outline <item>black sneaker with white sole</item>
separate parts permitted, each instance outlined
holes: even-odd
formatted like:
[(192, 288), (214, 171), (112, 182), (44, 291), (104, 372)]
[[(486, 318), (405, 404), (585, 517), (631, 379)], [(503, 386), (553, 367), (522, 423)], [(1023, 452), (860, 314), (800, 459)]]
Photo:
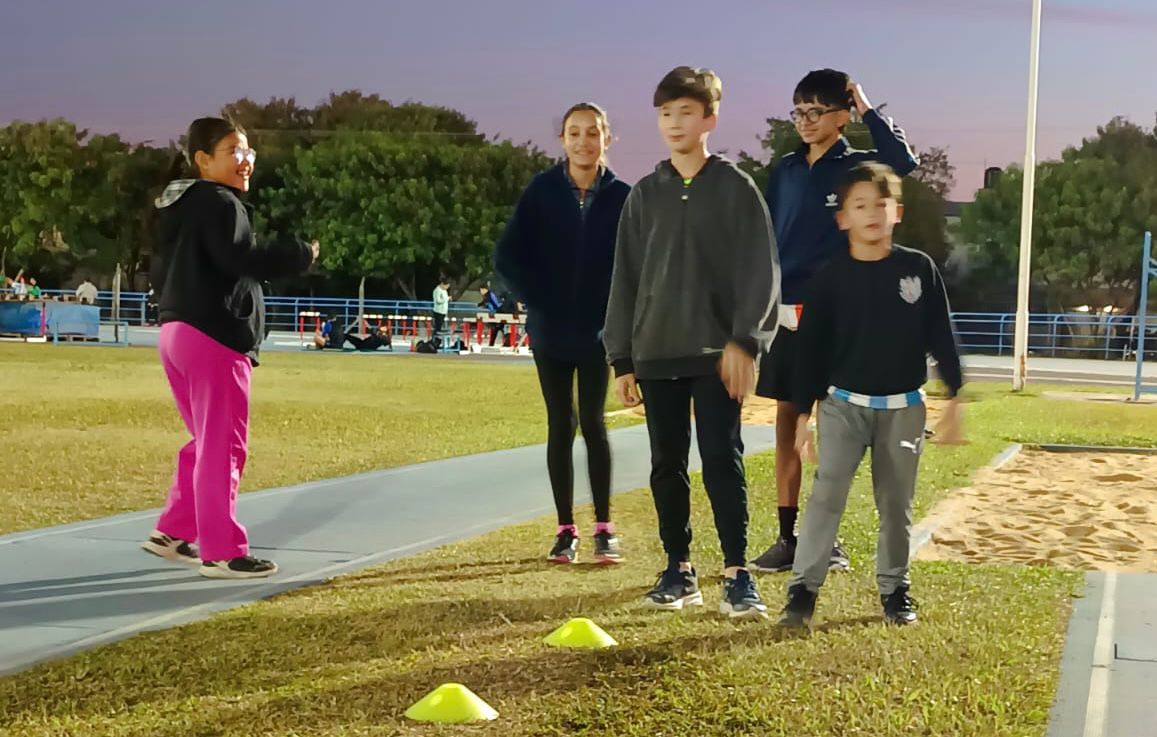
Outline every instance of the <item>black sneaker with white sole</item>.
[(829, 571), (836, 572), (845, 572), (850, 570), (850, 557), (839, 542), (837, 541), (833, 547), (829, 564)]
[(618, 564), (624, 560), (621, 550), (619, 539), (611, 532), (605, 531), (594, 534), (594, 557), (596, 562), (601, 564), (608, 565)]
[(548, 556), (548, 561), (553, 563), (564, 564), (571, 564), (577, 562), (577, 551), (579, 544), (579, 538), (569, 529), (564, 529), (557, 534), (555, 542)]
[(170, 561), (193, 565), (197, 565), (201, 563), (200, 555), (196, 547), (187, 541), (174, 538), (155, 529), (141, 546), (144, 551), (156, 556)]
[(680, 610), (688, 606), (697, 606), (702, 605), (703, 599), (697, 583), (697, 576), (694, 570), (686, 571), (681, 571), (677, 565), (672, 565), (659, 574), (659, 578), (654, 588), (645, 595), (644, 604), (649, 607), (664, 610)]
[(725, 578), (723, 585), (723, 598), (720, 605), (720, 612), (731, 618), (767, 618), (767, 607), (762, 601), (756, 589), (754, 580), (749, 572), (741, 569), (734, 578)]
[(889, 624), (901, 626), (914, 624), (918, 618), (916, 612), (918, 605), (909, 595), (909, 588), (905, 586), (900, 586), (892, 594), (880, 596), (884, 611), (884, 620)]
[(200, 575), (207, 578), (222, 579), (248, 579), (270, 577), (278, 571), (278, 565), (272, 561), (259, 559), (251, 556), (244, 556), (222, 561), (204, 561), (199, 571)]
[(787, 603), (780, 615), (779, 624), (791, 628), (804, 628), (809, 626), (813, 618), (818, 595), (808, 590), (804, 584), (795, 584), (789, 588)]
[(771, 573), (788, 571), (792, 570), (797, 545), (796, 541), (780, 537), (773, 546), (761, 555), (748, 563), (748, 567), (754, 571)]

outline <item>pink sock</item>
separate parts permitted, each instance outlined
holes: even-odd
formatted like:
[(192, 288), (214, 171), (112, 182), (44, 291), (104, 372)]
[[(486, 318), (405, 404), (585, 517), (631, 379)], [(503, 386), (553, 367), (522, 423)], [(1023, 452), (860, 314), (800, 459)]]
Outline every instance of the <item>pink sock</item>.
[(595, 526), (595, 534), (599, 534), (604, 532), (613, 534), (614, 530), (613, 523), (609, 522), (598, 522)]
[(578, 530), (576, 526), (572, 524), (573, 525), (560, 525), (556, 534), (561, 534), (566, 531), (569, 531), (573, 536), (578, 537)]

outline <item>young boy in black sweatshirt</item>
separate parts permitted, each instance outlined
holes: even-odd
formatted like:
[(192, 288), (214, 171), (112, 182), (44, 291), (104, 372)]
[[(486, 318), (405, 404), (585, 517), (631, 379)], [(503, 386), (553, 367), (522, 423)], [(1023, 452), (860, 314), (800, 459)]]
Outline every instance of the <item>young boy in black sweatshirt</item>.
[[(772, 572), (791, 570), (796, 548), (795, 529), (802, 478), (802, 462), (795, 450), (795, 428), (798, 418), (791, 400), (797, 324), (803, 293), (813, 275), (834, 255), (848, 248), (847, 235), (838, 228), (833, 216), (838, 204), (837, 188), (853, 167), (865, 161), (883, 162), (903, 177), (919, 164), (900, 127), (874, 109), (862, 87), (842, 71), (823, 69), (809, 72), (795, 88), (791, 116), (802, 142), (800, 148), (782, 158), (768, 180), (767, 199), (775, 229), (782, 280), (782, 304), (780, 308), (780, 330), (761, 364), (756, 395), (777, 400), (776, 478), (779, 534), (775, 544), (750, 563), (752, 570)], [(872, 135), (873, 150), (853, 149), (842, 135), (853, 109), (859, 114)], [(837, 543), (831, 552), (831, 569), (844, 570), (851, 565), (847, 555)]]
[(690, 486), (688, 474), (692, 402), (705, 483), (724, 555), (724, 590), (720, 611), (732, 617), (766, 616), (766, 609), (745, 566), (748, 518), (740, 423), (740, 402), (754, 387), (756, 360), (769, 347), (776, 325), (779, 279), (773, 232), (764, 200), (752, 180), (731, 162), (707, 152), (707, 137), (716, 126), (722, 83), (710, 70), (678, 67), (660, 82), (654, 96), (660, 130), (672, 154), (630, 191), (620, 222), (604, 341), (616, 378), (616, 395), (625, 406), (637, 406), (645, 398), (652, 457), (651, 485), (668, 565), (644, 603), (668, 611), (702, 603), (696, 573), (690, 562)]
[(964, 382), (945, 287), (933, 260), (924, 253), (892, 244), (892, 233), (902, 214), (900, 179), (888, 166), (865, 162), (853, 169), (840, 191), (839, 226), (848, 233), (850, 248), (834, 256), (816, 275), (807, 291), (797, 338), (793, 401), (800, 416), (796, 429), (797, 449), (803, 457), (815, 457), (808, 421), (813, 403), (819, 401), (820, 461), (796, 551), (786, 606), (779, 621), (786, 626), (805, 626), (811, 621), (819, 589), (825, 581), (834, 543), (854, 475), (867, 449), (871, 448), (873, 485), (879, 518), (877, 581), (886, 622), (903, 625), (916, 622), (916, 604), (909, 595), (909, 544), (916, 476), (923, 444), (926, 414), (922, 386), (927, 381), (927, 354), (937, 359), (939, 373), (952, 398), (937, 434), (937, 443), (960, 443), (959, 390)]

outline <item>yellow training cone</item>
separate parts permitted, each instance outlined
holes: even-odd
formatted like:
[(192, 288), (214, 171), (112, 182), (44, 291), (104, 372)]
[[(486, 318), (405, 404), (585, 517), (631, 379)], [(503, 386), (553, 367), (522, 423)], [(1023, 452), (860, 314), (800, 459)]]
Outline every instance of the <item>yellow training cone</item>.
[(495, 720), (499, 713), (462, 684), (451, 683), (440, 686), (406, 711), (404, 716), (417, 721), (451, 723), (459, 723)]
[(592, 621), (586, 618), (576, 618), (570, 620), (545, 638), (545, 643), (552, 646), (575, 648), (605, 648), (614, 646), (618, 644), (612, 637)]

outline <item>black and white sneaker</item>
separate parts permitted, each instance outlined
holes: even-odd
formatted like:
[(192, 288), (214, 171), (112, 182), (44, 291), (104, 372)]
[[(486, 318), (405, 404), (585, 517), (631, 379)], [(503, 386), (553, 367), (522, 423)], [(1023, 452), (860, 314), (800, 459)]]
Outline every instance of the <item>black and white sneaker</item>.
[(596, 563), (607, 565), (612, 565), (620, 563), (624, 560), (621, 550), (619, 539), (611, 532), (605, 531), (594, 534), (594, 555)]
[(762, 601), (756, 589), (754, 581), (749, 571), (740, 569), (735, 578), (725, 578), (723, 585), (723, 598), (720, 605), (720, 612), (731, 618), (745, 618), (749, 617), (766, 618), (767, 614), (767, 607)]
[(791, 628), (805, 628), (809, 626), (813, 618), (818, 595), (808, 590), (804, 584), (795, 584), (789, 588), (787, 603), (781, 613), (779, 624)]
[(644, 604), (649, 607), (664, 610), (681, 610), (685, 607), (692, 606), (699, 606), (703, 604), (703, 598), (697, 583), (697, 576), (694, 570), (688, 571), (680, 571), (677, 565), (673, 565), (659, 574), (659, 578), (654, 588), (645, 595)]
[(850, 557), (842, 547), (838, 540), (833, 547), (829, 564), (829, 571), (834, 572), (845, 572), (850, 570)]
[(269, 577), (278, 572), (278, 565), (272, 561), (259, 559), (251, 556), (244, 556), (222, 561), (204, 561), (199, 570), (200, 575), (207, 578), (222, 579), (249, 579)]
[(748, 567), (753, 571), (771, 573), (788, 571), (792, 570), (797, 545), (796, 541), (780, 537), (773, 546), (761, 555), (748, 563)]
[(884, 611), (884, 618), (886, 623), (900, 626), (914, 624), (917, 620), (916, 612), (918, 605), (909, 595), (909, 588), (905, 586), (900, 586), (891, 595), (881, 595), (881, 601)]
[(569, 529), (564, 529), (557, 534), (555, 542), (548, 556), (548, 561), (559, 564), (571, 564), (577, 562), (577, 550), (579, 543), (578, 537)]
[(161, 558), (171, 561), (191, 565), (199, 565), (201, 561), (199, 553), (196, 547), (187, 541), (175, 538), (155, 530), (141, 546), (144, 551)]

